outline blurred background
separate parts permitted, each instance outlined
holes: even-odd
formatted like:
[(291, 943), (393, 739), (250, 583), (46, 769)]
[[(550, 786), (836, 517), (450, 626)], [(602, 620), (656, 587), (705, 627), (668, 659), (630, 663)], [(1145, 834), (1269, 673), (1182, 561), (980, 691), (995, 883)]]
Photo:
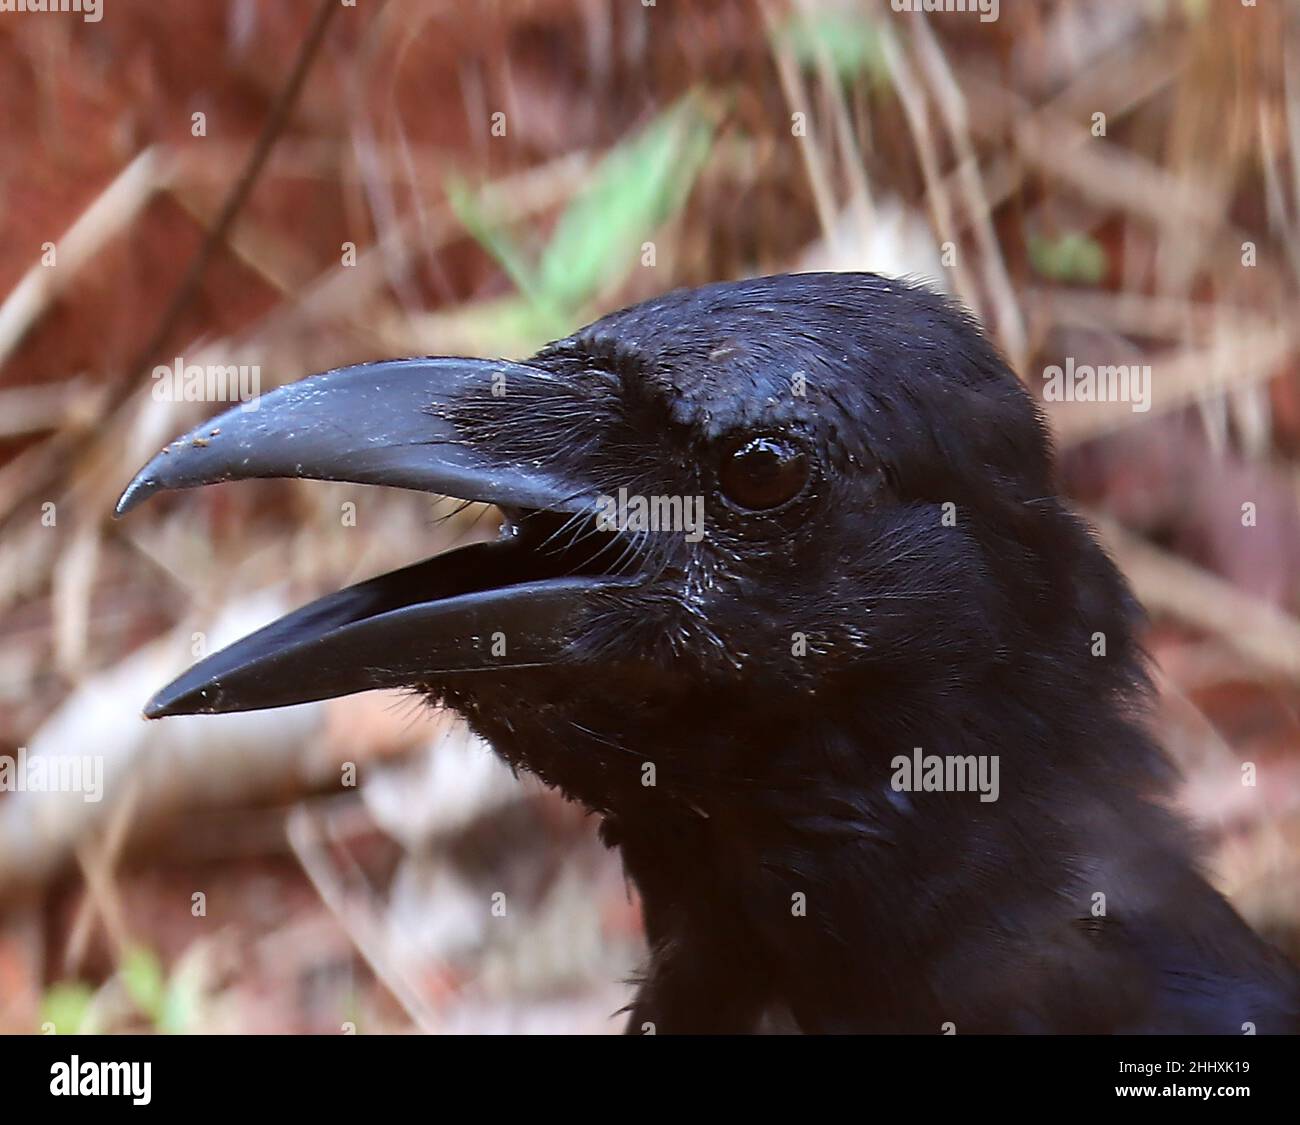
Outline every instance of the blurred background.
[[(1187, 779), (1180, 798), (1205, 832), (1212, 877), (1257, 928), (1300, 957), (1300, 4), (1289, 0), (1015, 0), (973, 11), (914, 12), (898, 0), (446, 0), (213, 0), (205, 5), (103, 0), (98, 13), (0, 13), (0, 657), (0, 926), (0, 1031), (613, 1031), (641, 952), (637, 903), (589, 816), (501, 766), (456, 720), (382, 693), (263, 714), (142, 722), (143, 700), (199, 656), (317, 595), (496, 530), (490, 512), (421, 496), (322, 483), (256, 482), (160, 498), (119, 524), (109, 518), (118, 491), (163, 443), (224, 406), (155, 393), (158, 364), (256, 365), (262, 390), (347, 362), (416, 353), (523, 355), (603, 312), (676, 286), (796, 269), (868, 270), (927, 279), (972, 307), (1036, 396), (1051, 364), (1150, 365), (1148, 404), (1046, 401), (1070, 498), (1094, 522), (1150, 611), (1160, 733)], [(103, 767), (99, 796), (3, 783), (86, 754)]]

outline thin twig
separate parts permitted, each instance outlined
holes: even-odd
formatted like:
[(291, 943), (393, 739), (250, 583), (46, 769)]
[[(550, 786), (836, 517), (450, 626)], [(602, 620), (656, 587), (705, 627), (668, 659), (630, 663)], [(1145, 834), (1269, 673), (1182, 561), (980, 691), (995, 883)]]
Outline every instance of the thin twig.
[(125, 370), (132, 374), (144, 371), (170, 336), (183, 312), (196, 293), (206, 267), (219, 246), (223, 244), (233, 221), (245, 204), (276, 141), (281, 134), (317, 54), (330, 20), (340, 5), (339, 0), (320, 0), (316, 15), (300, 48), (292, 71), (276, 100), (247, 162), (160, 319), (154, 332)]

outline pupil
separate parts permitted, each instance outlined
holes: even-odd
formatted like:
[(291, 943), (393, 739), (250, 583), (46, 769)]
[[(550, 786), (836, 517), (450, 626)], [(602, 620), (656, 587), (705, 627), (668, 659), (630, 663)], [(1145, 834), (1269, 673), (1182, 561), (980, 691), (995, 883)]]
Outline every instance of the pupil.
[(806, 478), (806, 461), (801, 451), (777, 439), (761, 436), (752, 438), (738, 448), (724, 464), (721, 483), (727, 496), (738, 505), (753, 510), (760, 510), (779, 506), (794, 496), (801, 489)]
[(782, 459), (778, 452), (768, 449), (761, 449), (741, 454), (742, 466), (749, 476), (752, 482), (758, 485), (770, 482), (780, 471)]

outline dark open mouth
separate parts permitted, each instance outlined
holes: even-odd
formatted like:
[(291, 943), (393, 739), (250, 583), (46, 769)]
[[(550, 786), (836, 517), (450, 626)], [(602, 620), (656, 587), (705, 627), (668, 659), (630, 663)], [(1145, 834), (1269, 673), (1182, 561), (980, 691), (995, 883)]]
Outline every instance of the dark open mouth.
[(155, 695), (144, 708), (147, 717), (251, 710), (307, 702), (370, 689), (413, 686), (454, 676), (573, 661), (574, 643), (609, 599), (636, 584), (635, 561), (621, 536), (596, 526), (593, 490), (581, 482), (468, 445), (451, 431), (437, 405), (457, 396), (490, 392), (491, 379), (504, 371), (514, 380), (541, 377), (531, 368), (491, 361), (429, 359), (373, 364), (326, 373), (271, 391), (252, 409), (236, 407), (170, 445), (144, 468), (118, 501), (119, 516), (158, 491), (250, 477), (302, 477), (414, 488), (498, 504), (506, 518), (499, 540), (460, 548), (324, 596), (200, 662)]
[(457, 548), (345, 589), (330, 597), (339, 599), (339, 613), (330, 623), (336, 628), (431, 603), (515, 587), (567, 579), (607, 577), (626, 572), (628, 563), (621, 539), (616, 533), (597, 529), (593, 518), (536, 509), (506, 509), (499, 539)]

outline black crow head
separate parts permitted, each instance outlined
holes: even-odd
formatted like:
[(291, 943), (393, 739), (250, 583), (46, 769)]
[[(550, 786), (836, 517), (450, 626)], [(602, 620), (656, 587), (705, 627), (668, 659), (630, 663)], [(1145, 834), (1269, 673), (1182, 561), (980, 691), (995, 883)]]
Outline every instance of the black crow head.
[[(776, 276), (675, 292), (603, 318), (523, 362), (434, 358), (373, 363), (306, 378), (202, 425), (155, 456), (123, 494), (119, 515), (156, 491), (251, 477), (303, 477), (413, 488), (498, 504), (506, 518), (499, 541), (462, 548), (322, 598), (194, 666), (147, 704), (148, 716), (267, 708), (376, 688), (410, 688), (456, 708), (510, 760), (604, 812), (669, 807), (708, 816), (724, 794), (802, 784), (821, 769), (846, 774), (865, 767), (838, 760), (834, 748), (792, 765), (770, 731), (819, 724), (897, 731), (899, 749), (916, 745), (918, 724), (991, 690), (1010, 706), (1050, 678), (1057, 722), (1142, 682), (1128, 626), (1131, 605), (1118, 574), (1054, 496), (1048, 440), (1034, 403), (967, 315), (925, 289), (863, 273)], [(1096, 660), (1096, 635), (1107, 637), (1108, 659)]]

